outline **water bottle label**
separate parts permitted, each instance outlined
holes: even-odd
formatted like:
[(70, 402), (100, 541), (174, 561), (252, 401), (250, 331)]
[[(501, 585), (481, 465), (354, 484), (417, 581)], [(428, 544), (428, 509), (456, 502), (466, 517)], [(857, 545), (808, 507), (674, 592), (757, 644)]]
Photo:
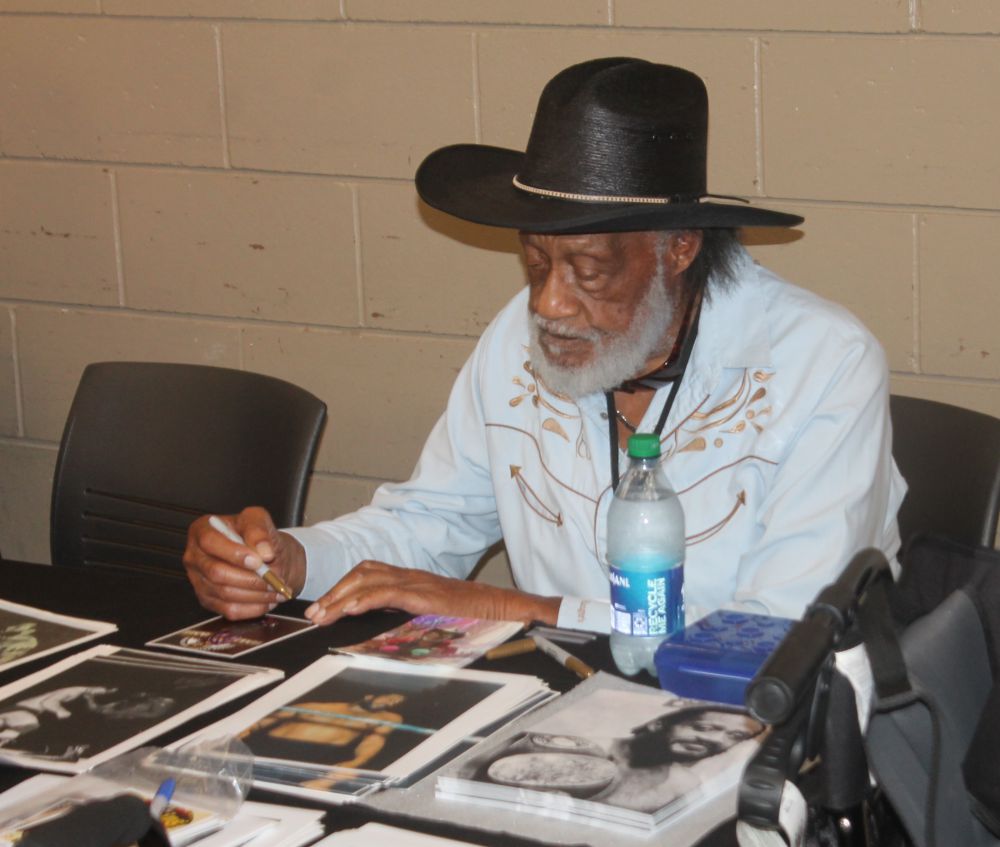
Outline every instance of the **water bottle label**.
[(683, 579), (683, 565), (665, 570), (637, 571), (612, 565), (610, 569), (612, 628), (624, 634), (639, 636), (665, 636), (684, 626)]

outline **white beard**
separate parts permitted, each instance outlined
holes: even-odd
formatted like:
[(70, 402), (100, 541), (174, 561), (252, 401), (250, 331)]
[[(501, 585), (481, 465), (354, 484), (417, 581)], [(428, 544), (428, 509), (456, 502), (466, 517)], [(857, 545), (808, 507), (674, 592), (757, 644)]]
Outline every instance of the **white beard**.
[[(531, 315), (530, 360), (536, 376), (552, 391), (575, 400), (589, 394), (610, 391), (625, 381), (641, 375), (640, 371), (646, 362), (656, 354), (663, 344), (664, 335), (674, 316), (674, 306), (665, 288), (663, 267), (661, 262), (650, 282), (646, 293), (638, 305), (628, 330), (620, 334), (610, 334), (594, 329), (583, 331), (567, 329), (558, 321)], [(540, 330), (559, 337), (587, 340), (595, 346), (591, 362), (575, 366), (561, 366), (548, 361), (539, 339)]]

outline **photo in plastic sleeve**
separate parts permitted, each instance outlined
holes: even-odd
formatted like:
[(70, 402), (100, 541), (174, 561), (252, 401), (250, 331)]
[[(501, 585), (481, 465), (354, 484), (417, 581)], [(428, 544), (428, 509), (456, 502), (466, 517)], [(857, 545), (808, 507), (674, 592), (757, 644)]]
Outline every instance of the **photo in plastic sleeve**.
[(269, 614), (259, 618), (240, 621), (228, 621), (221, 617), (212, 618), (147, 642), (147, 646), (161, 647), (221, 658), (236, 658), (317, 627), (311, 621)]
[(222, 691), (234, 682), (233, 674), (200, 666), (188, 668), (157, 663), (126, 660), (113, 655), (90, 658), (0, 700), (0, 750), (61, 762), (74, 762), (91, 757), (122, 743)]
[(740, 709), (724, 705), (677, 698), (671, 695), (599, 689), (541, 720), (480, 756), (467, 760), (453, 778), (479, 784), (474, 794), (487, 798), (493, 785), (498, 799), (510, 796), (513, 788), (524, 806), (568, 805), (563, 800), (582, 801), (582, 805), (598, 804), (651, 816), (686, 803), (686, 799), (700, 796), (702, 791), (747, 758), (765, 727)]
[(116, 626), (109, 623), (63, 616), (0, 600), (0, 670), (8, 668), (116, 631)]
[[(455, 719), (499, 689), (502, 685), (494, 682), (394, 672), (390, 669), (348, 668), (268, 714), (238, 734), (257, 758), (305, 763), (333, 768), (385, 771)], [(310, 780), (309, 788), (329, 788), (331, 780)]]
[(438, 615), (422, 615), (414, 618), (402, 625), (361, 643), (338, 649), (341, 653), (376, 656), (410, 662), (423, 662), (450, 665), (460, 667), (469, 664), (482, 656), (487, 650), (502, 643), (522, 629), (523, 625), (517, 622), (497, 621)]

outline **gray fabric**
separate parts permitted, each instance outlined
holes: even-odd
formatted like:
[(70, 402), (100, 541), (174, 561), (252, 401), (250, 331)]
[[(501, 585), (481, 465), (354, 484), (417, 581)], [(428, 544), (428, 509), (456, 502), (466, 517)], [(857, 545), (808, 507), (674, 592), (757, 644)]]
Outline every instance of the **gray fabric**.
[[(971, 814), (970, 799), (964, 785), (961, 764), (992, 686), (992, 676), (983, 628), (973, 601), (962, 591), (956, 591), (929, 615), (911, 625), (902, 636), (902, 647), (912, 686), (920, 699), (903, 707), (873, 715), (868, 727), (867, 740), (870, 764), (917, 847), (996, 847), (1000, 842)], [(935, 763), (935, 735), (937, 730), (939, 762)]]

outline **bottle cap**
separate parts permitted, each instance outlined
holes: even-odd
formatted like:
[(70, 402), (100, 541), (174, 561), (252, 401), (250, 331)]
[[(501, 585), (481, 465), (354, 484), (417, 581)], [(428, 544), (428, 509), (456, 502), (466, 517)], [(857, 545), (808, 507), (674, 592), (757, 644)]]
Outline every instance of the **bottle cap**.
[(659, 436), (653, 433), (642, 433), (629, 436), (628, 443), (628, 456), (635, 458), (655, 458), (660, 456), (660, 445)]

